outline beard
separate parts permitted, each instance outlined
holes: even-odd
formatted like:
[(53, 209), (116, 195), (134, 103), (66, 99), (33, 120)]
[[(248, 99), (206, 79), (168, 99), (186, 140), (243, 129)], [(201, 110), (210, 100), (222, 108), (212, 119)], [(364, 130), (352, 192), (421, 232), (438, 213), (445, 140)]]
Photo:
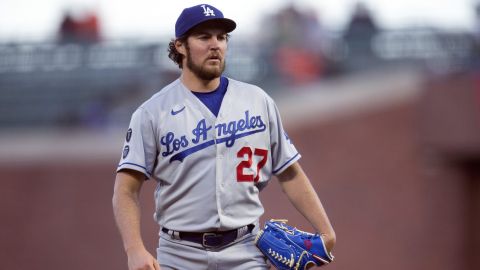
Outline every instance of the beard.
[(218, 66), (207, 67), (205, 64), (196, 64), (193, 60), (191, 56), (189, 47), (187, 45), (186, 48), (187, 53), (186, 58), (186, 64), (189, 69), (199, 78), (203, 80), (209, 81), (217, 78), (221, 76), (225, 69), (226, 65), (225, 61), (220, 61), (220, 65)]

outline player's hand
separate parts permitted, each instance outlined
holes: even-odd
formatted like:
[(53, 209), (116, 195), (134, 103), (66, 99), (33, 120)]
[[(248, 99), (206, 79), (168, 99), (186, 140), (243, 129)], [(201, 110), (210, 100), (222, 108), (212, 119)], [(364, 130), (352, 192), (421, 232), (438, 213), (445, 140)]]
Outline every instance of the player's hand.
[(148, 251), (143, 248), (139, 248), (137, 249), (130, 250), (127, 252), (128, 258), (128, 264), (129, 270), (161, 270), (159, 265), (157, 261)]

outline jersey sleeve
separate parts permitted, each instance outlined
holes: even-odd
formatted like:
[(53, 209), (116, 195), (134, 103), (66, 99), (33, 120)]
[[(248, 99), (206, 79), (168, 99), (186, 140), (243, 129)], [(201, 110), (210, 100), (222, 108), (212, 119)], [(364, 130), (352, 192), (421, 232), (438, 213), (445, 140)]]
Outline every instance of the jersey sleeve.
[(148, 178), (151, 177), (157, 154), (156, 142), (154, 132), (152, 117), (146, 110), (141, 107), (136, 110), (132, 116), (126, 136), (122, 154), (117, 170), (118, 172), (124, 169), (129, 169), (141, 172)]
[(273, 100), (269, 99), (268, 101), (269, 117), (270, 142), (271, 144), (272, 166), (272, 172), (274, 175), (278, 175), (301, 158), (301, 156), (298, 152), (293, 143), (288, 136), (283, 127), (279, 110)]

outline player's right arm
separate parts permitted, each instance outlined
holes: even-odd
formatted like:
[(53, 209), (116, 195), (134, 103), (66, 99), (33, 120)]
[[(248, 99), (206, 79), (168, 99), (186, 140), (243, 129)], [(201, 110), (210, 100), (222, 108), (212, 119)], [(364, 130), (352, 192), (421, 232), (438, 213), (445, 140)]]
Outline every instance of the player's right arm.
[(122, 170), (116, 174), (114, 193), (112, 201), (115, 220), (122, 238), (125, 251), (128, 257), (128, 264), (129, 270), (160, 270), (159, 264), (153, 256), (147, 251), (141, 238), (140, 223), (140, 213), (139, 196), (142, 185), (145, 180), (145, 174), (132, 170)]

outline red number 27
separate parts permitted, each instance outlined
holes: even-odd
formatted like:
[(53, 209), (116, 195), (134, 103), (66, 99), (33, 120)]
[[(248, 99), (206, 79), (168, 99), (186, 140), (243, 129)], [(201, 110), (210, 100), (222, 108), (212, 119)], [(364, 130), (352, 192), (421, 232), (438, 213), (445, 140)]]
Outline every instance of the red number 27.
[[(250, 147), (243, 147), (237, 152), (237, 157), (244, 159), (236, 166), (237, 180), (239, 182), (258, 182), (260, 175), (260, 171), (265, 165), (267, 161), (268, 154), (268, 150), (255, 148), (253, 152)], [(245, 174), (243, 169), (250, 169), (253, 164), (253, 156), (258, 156), (262, 159), (257, 163), (256, 175), (250, 174)], [(247, 159), (245, 161), (245, 155)]]

